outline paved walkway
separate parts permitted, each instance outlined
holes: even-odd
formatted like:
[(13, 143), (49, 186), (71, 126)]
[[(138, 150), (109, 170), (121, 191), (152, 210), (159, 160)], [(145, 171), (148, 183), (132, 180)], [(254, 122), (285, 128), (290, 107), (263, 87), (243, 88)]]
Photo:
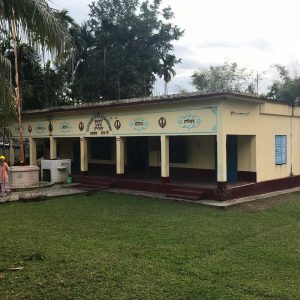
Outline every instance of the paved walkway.
[(44, 188), (37, 188), (32, 190), (16, 192), (13, 192), (7, 195), (8, 194), (1, 195), (0, 193), (0, 203), (10, 202), (22, 200), (31, 200), (37, 199), (54, 197), (71, 195), (80, 194), (85, 194), (86, 192), (76, 189), (72, 188), (73, 184), (57, 184), (52, 186)]
[[(212, 200), (202, 200), (194, 201), (183, 199), (167, 197), (164, 194), (139, 191), (135, 191), (122, 189), (110, 189), (104, 191), (108, 192), (124, 194), (140, 196), (151, 198), (155, 198), (168, 200), (189, 203), (197, 205), (201, 205), (224, 209), (239, 204), (268, 198), (280, 195), (287, 194), (300, 191), (300, 187), (290, 189), (268, 193), (265, 194), (247, 197), (224, 201), (223, 202)], [(30, 200), (46, 198), (79, 194), (87, 194), (87, 192), (83, 191), (73, 188), (73, 184), (57, 184), (50, 187), (44, 188), (39, 188), (34, 190), (18, 192), (13, 192), (8, 195), (0, 195), (0, 203), (4, 203), (9, 202), (23, 200)]]
[(198, 205), (202, 205), (217, 208), (224, 209), (240, 204), (248, 202), (257, 201), (255, 200), (265, 199), (281, 195), (300, 191), (300, 187), (296, 187), (298, 188), (289, 189), (278, 191), (252, 196), (235, 199), (224, 201), (219, 201), (206, 199), (203, 200), (193, 201), (185, 199), (167, 197), (163, 194), (139, 191), (124, 190), (120, 189), (111, 189), (106, 191), (118, 193), (148, 197), (153, 198), (157, 198), (174, 201), (190, 203)]

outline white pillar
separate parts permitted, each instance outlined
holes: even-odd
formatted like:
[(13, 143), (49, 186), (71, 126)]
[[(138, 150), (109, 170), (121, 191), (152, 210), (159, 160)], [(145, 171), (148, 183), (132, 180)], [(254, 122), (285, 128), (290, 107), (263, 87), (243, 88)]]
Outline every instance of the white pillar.
[(51, 136), (50, 139), (50, 159), (56, 159), (57, 157), (57, 142), (56, 138), (55, 138)]
[(162, 135), (161, 138), (161, 175), (162, 181), (168, 181), (169, 179), (169, 136)]
[(9, 157), (9, 161), (11, 166), (14, 165), (15, 161), (15, 155), (14, 140), (12, 139), (10, 139), (10, 148)]
[(81, 137), (80, 140), (80, 168), (81, 172), (86, 173), (87, 173), (88, 169), (88, 149), (87, 138), (83, 137)]
[(226, 135), (218, 135), (217, 138), (217, 179), (218, 183), (225, 183), (226, 185), (227, 179), (227, 160), (226, 141)]
[(34, 138), (30, 137), (29, 140), (30, 156), (30, 165), (35, 166), (37, 165), (36, 144), (36, 140)]
[(124, 137), (117, 136), (116, 139), (116, 171), (117, 175), (123, 175), (124, 173)]

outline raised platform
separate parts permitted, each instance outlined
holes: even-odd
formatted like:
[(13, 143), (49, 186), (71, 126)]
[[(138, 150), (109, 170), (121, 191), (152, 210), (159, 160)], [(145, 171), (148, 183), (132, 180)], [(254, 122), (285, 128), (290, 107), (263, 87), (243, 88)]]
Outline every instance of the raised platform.
[[(73, 182), (78, 183), (75, 187), (81, 190), (88, 191), (95, 191), (112, 188), (149, 192), (164, 194), (166, 197), (186, 199), (196, 201), (203, 199), (225, 200), (219, 196), (216, 183), (209, 182), (207, 183), (184, 182), (180, 181), (166, 183), (162, 183), (160, 179), (154, 180), (156, 179), (143, 180), (124, 178), (118, 178), (114, 176), (100, 176), (78, 175), (73, 175)], [(237, 184), (229, 185), (229, 189), (249, 185), (249, 183), (239, 183)]]
[(160, 179), (143, 179), (143, 180), (128, 178), (118, 178), (115, 176), (100, 176), (78, 175), (73, 175), (74, 182), (78, 183), (77, 188), (86, 191), (93, 191), (113, 188), (127, 190), (150, 192), (163, 194), (167, 197), (185, 199), (195, 201), (204, 200), (202, 199), (223, 201), (251, 196), (300, 187), (300, 176), (292, 176), (284, 178), (256, 183), (254, 182), (239, 182), (232, 184), (227, 184), (225, 189), (219, 189), (216, 182), (197, 182), (199, 183), (184, 181), (172, 181), (168, 183), (162, 183)]

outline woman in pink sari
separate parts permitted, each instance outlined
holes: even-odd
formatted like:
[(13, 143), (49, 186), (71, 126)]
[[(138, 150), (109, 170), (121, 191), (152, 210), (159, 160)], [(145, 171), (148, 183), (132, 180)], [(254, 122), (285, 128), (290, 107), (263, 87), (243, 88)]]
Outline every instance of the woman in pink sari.
[(0, 179), (1, 189), (1, 193), (10, 192), (10, 190), (8, 186), (8, 177), (9, 167), (7, 163), (5, 162), (5, 158), (4, 156), (0, 156)]

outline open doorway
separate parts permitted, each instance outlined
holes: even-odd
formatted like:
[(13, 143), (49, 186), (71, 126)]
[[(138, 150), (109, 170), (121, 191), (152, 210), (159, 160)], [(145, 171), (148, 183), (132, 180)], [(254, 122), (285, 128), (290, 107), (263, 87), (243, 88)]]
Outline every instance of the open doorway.
[(233, 183), (237, 181), (238, 179), (238, 139), (236, 135), (228, 135), (227, 138), (226, 150), (227, 154), (227, 180), (229, 183)]
[(130, 172), (146, 172), (148, 171), (149, 161), (149, 138), (147, 137), (127, 137), (126, 139), (127, 157), (127, 171)]

